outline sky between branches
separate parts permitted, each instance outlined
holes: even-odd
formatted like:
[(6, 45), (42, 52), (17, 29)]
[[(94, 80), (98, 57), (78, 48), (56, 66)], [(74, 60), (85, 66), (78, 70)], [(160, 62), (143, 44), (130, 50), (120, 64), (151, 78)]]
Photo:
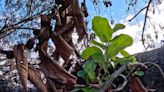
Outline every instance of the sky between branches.
[[(114, 24), (121, 23), (125, 24), (126, 26), (126, 28), (122, 30), (121, 30), (114, 35), (117, 35), (123, 33), (128, 34), (132, 36), (134, 40), (134, 42), (132, 46), (126, 49), (128, 52), (132, 54), (141, 52), (145, 51), (145, 50), (142, 44), (141, 39), (141, 34), (143, 26), (144, 18), (145, 11), (141, 12), (135, 19), (130, 22), (128, 20), (132, 18), (137, 12), (145, 6), (147, 5), (145, 4), (147, 3), (143, 2), (147, 0), (137, 0), (139, 1), (139, 5), (138, 3), (136, 7), (135, 5), (136, 10), (127, 11), (128, 7), (128, 4), (124, 1), (126, 0), (111, 0), (112, 2), (112, 6), (107, 8), (105, 8), (103, 4), (99, 4), (96, 6), (95, 7), (91, 1), (92, 0), (87, 0), (87, 5), (89, 12), (90, 16), (87, 18), (90, 22), (92, 20), (94, 16), (98, 15), (102, 16), (106, 18), (110, 21), (113, 19), (114, 20)], [(155, 6), (156, 12), (155, 10), (155, 14), (154, 14), (151, 12), (150, 11), (148, 15), (150, 19), (150, 21), (148, 22), (147, 23), (145, 33), (145, 35), (151, 35), (152, 40), (154, 40), (154, 42), (150, 42), (154, 44), (154, 48), (159, 48), (161, 45), (161, 40), (164, 40), (164, 37), (163, 32), (158, 25), (159, 24), (164, 25), (163, 17), (164, 15), (164, 3), (163, 1), (161, 5)], [(156, 36), (154, 32), (157, 32), (158, 36), (158, 39), (155, 38), (155, 36)], [(89, 25), (89, 28), (91, 28), (91, 22)], [(155, 27), (155, 30), (154, 28), (152, 25), (156, 26)], [(152, 22), (154, 24), (151, 24)], [(152, 49), (147, 49), (150, 50)], [(150, 22), (151, 21), (151, 23)]]
[[(132, 54), (144, 51), (146, 50), (143, 47), (141, 40), (141, 35), (143, 24), (144, 19), (143, 16), (145, 12), (146, 11), (140, 12), (142, 13), (138, 16), (131, 22), (127, 21), (130, 19), (141, 9), (145, 6), (145, 1), (148, 1), (146, 0), (138, 0), (139, 2), (140, 3), (135, 6), (136, 10), (137, 11), (131, 10), (132, 11), (127, 11), (128, 7), (128, 5), (126, 2), (126, 0), (111, 0), (112, 2), (112, 6), (107, 8), (104, 7), (103, 3), (98, 3), (98, 5), (93, 5), (92, 0), (86, 0), (87, 8), (88, 8), (89, 16), (86, 18), (89, 22), (88, 28), (90, 29), (92, 28), (91, 23), (91, 19), (92, 21), (93, 17), (98, 15), (104, 17), (108, 19), (109, 21), (114, 20), (114, 24), (121, 23), (125, 24), (126, 26), (127, 27), (123, 30), (121, 30), (114, 35), (117, 35), (121, 33), (125, 33), (128, 34), (132, 36), (134, 40), (134, 44), (126, 50)], [(152, 12), (149, 13), (149, 16), (151, 20), (151, 22), (153, 22), (156, 27), (156, 30), (155, 30), (151, 24), (152, 23), (148, 23), (147, 26), (145, 33), (146, 34), (150, 34), (153, 40), (154, 40), (155, 48), (157, 48), (161, 46), (161, 40), (164, 40), (163, 33), (159, 27), (158, 24), (160, 24), (164, 25), (163, 19), (164, 13), (164, 4), (162, 1), (162, 4), (157, 6), (156, 5), (156, 10), (155, 14), (152, 14)], [(5, 10), (4, 8), (4, 4), (3, 0), (0, 0), (0, 11)], [(158, 39), (155, 38), (155, 35), (154, 30), (157, 31), (158, 33)], [(0, 15), (0, 19), (4, 17)], [(100, 0), (98, 1), (102, 1), (104, 0)], [(81, 1), (83, 0), (79, 0)]]

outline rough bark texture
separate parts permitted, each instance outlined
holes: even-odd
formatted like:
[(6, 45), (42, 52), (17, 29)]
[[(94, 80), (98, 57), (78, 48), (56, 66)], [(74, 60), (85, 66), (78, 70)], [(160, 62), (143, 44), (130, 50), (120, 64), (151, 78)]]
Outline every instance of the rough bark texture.
[[(145, 76), (141, 78), (141, 80), (143, 84), (146, 88), (152, 89), (156, 89), (156, 91), (154, 92), (164, 92), (164, 78), (163, 80), (162, 76), (157, 68), (153, 66), (151, 66), (147, 69), (149, 70), (145, 73)], [(136, 57), (139, 62), (152, 62), (158, 64), (162, 69), (164, 72), (164, 47), (150, 51), (142, 53), (140, 53), (136, 54)]]

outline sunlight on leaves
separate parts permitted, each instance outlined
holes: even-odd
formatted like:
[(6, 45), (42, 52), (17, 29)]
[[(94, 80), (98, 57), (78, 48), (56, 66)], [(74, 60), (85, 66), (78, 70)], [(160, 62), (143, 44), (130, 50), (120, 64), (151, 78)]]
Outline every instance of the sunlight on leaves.
[(113, 38), (106, 52), (107, 56), (107, 58), (111, 58), (116, 55), (122, 50), (131, 45), (132, 45), (133, 41), (132, 37), (129, 36), (125, 34), (121, 34)]
[(102, 17), (97, 16), (95, 17), (94, 18), (92, 22), (92, 28), (93, 30), (100, 39), (102, 42), (107, 42), (111, 40), (112, 35), (113, 31), (110, 25), (109, 24), (107, 19), (106, 18), (102, 18)]

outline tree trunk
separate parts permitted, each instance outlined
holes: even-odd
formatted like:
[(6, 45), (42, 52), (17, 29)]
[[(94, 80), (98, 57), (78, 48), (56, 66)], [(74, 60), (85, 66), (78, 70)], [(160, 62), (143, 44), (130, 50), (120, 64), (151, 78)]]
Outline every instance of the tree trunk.
[[(151, 65), (148, 68), (148, 70), (142, 78), (141, 76), (141, 80), (144, 86), (149, 89), (156, 89), (156, 91), (154, 92), (164, 92), (164, 78), (163, 80), (162, 76), (157, 68)], [(164, 47), (162, 47), (154, 50), (141, 53), (135, 54), (136, 57), (139, 62), (152, 62), (158, 64), (162, 69), (164, 72)]]

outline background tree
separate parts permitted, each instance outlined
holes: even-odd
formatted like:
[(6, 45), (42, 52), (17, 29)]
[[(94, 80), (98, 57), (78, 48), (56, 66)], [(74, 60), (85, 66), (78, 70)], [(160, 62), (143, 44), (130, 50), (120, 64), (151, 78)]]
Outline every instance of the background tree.
[[(94, 34), (86, 34), (89, 32), (87, 28), (87, 23), (90, 22), (85, 20), (89, 13), (86, 5), (87, 1), (85, 0), (77, 1), (79, 0), (21, 0), (23, 1), (17, 0), (5, 0), (1, 2), (2, 6), (1, 13), (2, 17), (0, 21), (1, 26), (0, 35), (1, 53), (3, 53), (1, 56), (1, 62), (3, 62), (2, 67), (1, 65), (2, 71), (2, 79), (10, 78), (14, 80), (15, 82), (19, 84), (18, 75), (19, 75), (24, 88), (25, 92), (28, 90), (27, 85), (27, 78), (36, 86), (38, 90), (45, 92), (50, 92), (48, 91), (56, 92), (63, 91), (65, 92), (71, 90), (75, 86), (77, 78), (71, 74), (67, 73), (72, 71), (74, 71), (70, 69), (72, 61), (73, 63), (82, 62), (81, 57), (79, 54), (86, 46), (90, 45), (90, 40), (94, 38)], [(142, 35), (142, 41), (145, 47), (144, 29), (145, 30), (149, 12), (155, 12), (155, 6), (162, 2), (159, 0), (145, 0), (144, 6), (130, 21), (134, 19), (141, 11), (146, 10), (145, 12), (143, 28)], [(102, 3), (106, 8), (110, 8), (112, 5), (112, 1), (108, 0), (90, 0), (93, 2), (93, 6), (97, 6)], [(136, 6), (140, 3), (138, 0), (126, 0), (128, 6), (128, 10), (130, 10)], [(60, 62), (61, 58), (64, 63), (62, 67), (53, 62)], [(79, 35), (77, 41), (72, 41), (75, 34)], [(111, 24), (113, 24), (115, 19), (111, 20)], [(162, 29), (163, 25), (159, 25)], [(33, 53), (38, 52), (38, 55)], [(6, 59), (4, 55), (8, 56)], [(67, 69), (68, 71), (64, 70)]]

